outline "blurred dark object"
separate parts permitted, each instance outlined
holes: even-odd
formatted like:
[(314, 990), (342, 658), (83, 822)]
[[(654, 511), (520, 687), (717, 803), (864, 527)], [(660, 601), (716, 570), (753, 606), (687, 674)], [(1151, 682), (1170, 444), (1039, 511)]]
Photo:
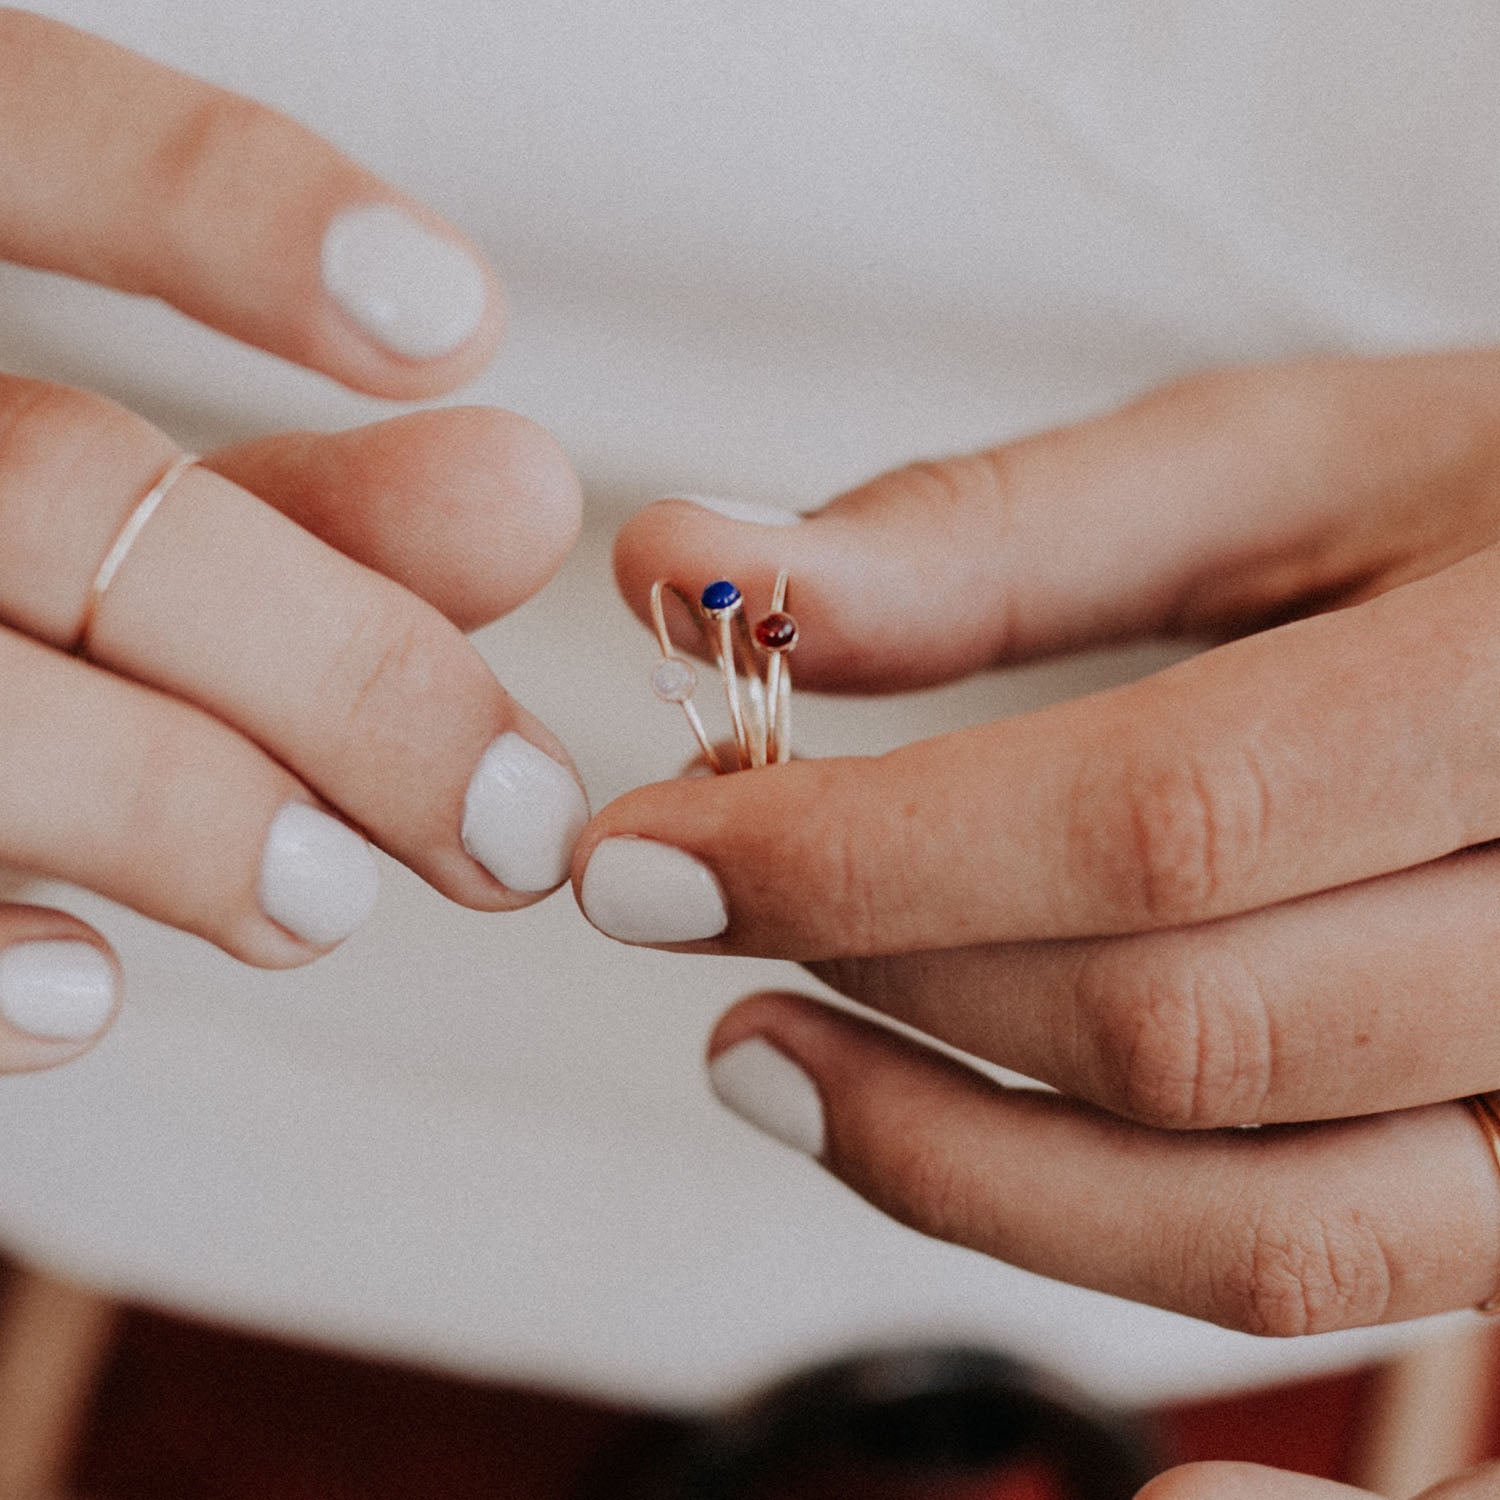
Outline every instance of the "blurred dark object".
[(1139, 1423), (1098, 1407), (1020, 1362), (977, 1349), (939, 1348), (884, 1351), (854, 1357), (796, 1376), (691, 1434), (644, 1448), (638, 1443), (613, 1456), (577, 1493), (576, 1500), (921, 1500), (1129, 1500), (1161, 1466)]
[[(121, 1307), (79, 1285), (59, 1300), (55, 1280), (0, 1263), (0, 1322), (6, 1331), (0, 1367), (30, 1373), (0, 1398), (0, 1433), (35, 1432), (42, 1397), (57, 1405), (42, 1424), (43, 1450), (59, 1435), (77, 1434), (41, 1494), (106, 1500), (466, 1500), (662, 1499), (641, 1484), (671, 1458), (704, 1453), (702, 1424), (552, 1392), (470, 1380), (293, 1344), (137, 1307)], [(1372, 1432), (1387, 1426), (1385, 1389), (1410, 1359), (1238, 1394), (1218, 1395), (1150, 1413), (1170, 1462), (1234, 1458), (1347, 1481), (1366, 1474)], [(925, 1500), (1057, 1500), (1048, 1475), (1019, 1462), (1001, 1478), (952, 1472), (948, 1489), (919, 1492)], [(1487, 1456), (1500, 1458), (1500, 1385), (1497, 1375), (1483, 1417)], [(881, 1500), (880, 1492), (855, 1477), (840, 1500)], [(1500, 1370), (1500, 1326), (1480, 1324)], [(51, 1309), (50, 1320), (16, 1313)], [(103, 1344), (89, 1330), (111, 1330)], [(617, 1487), (598, 1488), (606, 1472)]]

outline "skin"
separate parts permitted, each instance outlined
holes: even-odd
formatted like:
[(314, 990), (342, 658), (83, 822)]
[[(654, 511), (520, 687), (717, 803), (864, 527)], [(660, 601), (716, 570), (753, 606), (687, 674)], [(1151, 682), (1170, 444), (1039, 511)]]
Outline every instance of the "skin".
[[(1208, 640), (1214, 648), (1127, 687), (866, 758), (833, 759), (640, 788), (602, 810), (578, 845), (575, 878), (601, 838), (629, 834), (673, 844), (707, 865), (725, 891), (727, 930), (684, 951), (792, 957), (871, 1014), (861, 1019), (795, 995), (753, 996), (722, 1019), (711, 1055), (758, 1035), (798, 1064), (817, 1087), (826, 1118), (825, 1167), (878, 1206), (915, 1227), (1047, 1274), (1264, 1334), (1294, 1335), (1478, 1304), (1500, 1286), (1500, 1178), (1462, 1097), (1500, 1085), (1499, 983), (1500, 776), (1494, 751), (1500, 672), (1494, 609), (1500, 560), (1500, 354), (1480, 351), (1381, 360), (1327, 360), (1213, 373), (1155, 392), (1124, 410), (975, 456), (920, 464), (873, 481), (793, 528), (760, 527), (671, 500), (645, 509), (618, 538), (616, 575), (638, 613), (655, 577), (692, 589), (727, 575), (758, 601), (784, 566), (794, 578), (798, 687), (865, 692), (922, 687), (1002, 664), (1138, 637)], [(875, 1023), (877, 1014), (1054, 1086), (1056, 1095), (1016, 1090)]]
[[(579, 487), (556, 443), (530, 422), (499, 410), (460, 408), (421, 412), (350, 432), (281, 434), (208, 456), (175, 485), (136, 542), (93, 619), (87, 660), (73, 655), (96, 570), (127, 516), (177, 453), (169, 438), (123, 408), (89, 393), (8, 375), (0, 378), (0, 756), (0, 866), (80, 883), (264, 967), (303, 964), (321, 953), (262, 914), (255, 891), (267, 827), (287, 800), (309, 801), (341, 816), (451, 899), (479, 910), (511, 910), (540, 898), (504, 888), (461, 848), (459, 820), (467, 783), (487, 744), (512, 728), (567, 765), (566, 753), (549, 731), (506, 693), (462, 632), (502, 615), (537, 590), (560, 565), (580, 525)], [(285, 117), (59, 24), (0, 8), (0, 257), (160, 298), (202, 322), (364, 391), (404, 401), (441, 394), (474, 375), (495, 352), (504, 315), (497, 285), (474, 335), (453, 353), (422, 363), (399, 358), (365, 335), (322, 290), (319, 249), (326, 224), (348, 206), (387, 202), (460, 244), (459, 233)], [(0, 945), (73, 937), (108, 951), (104, 938), (66, 915), (14, 904), (0, 906)], [(0, 1072), (66, 1062), (93, 1042), (39, 1043), (0, 1027)]]
[[(1376, 1500), (1369, 1492), (1333, 1482), (1277, 1471), (1254, 1465), (1234, 1463), (1199, 1463), (1172, 1470), (1149, 1483), (1138, 1495), (1136, 1500)], [(1500, 1465), (1487, 1465), (1469, 1473), (1456, 1476), (1422, 1492), (1415, 1500), (1490, 1500), (1500, 1485)]]

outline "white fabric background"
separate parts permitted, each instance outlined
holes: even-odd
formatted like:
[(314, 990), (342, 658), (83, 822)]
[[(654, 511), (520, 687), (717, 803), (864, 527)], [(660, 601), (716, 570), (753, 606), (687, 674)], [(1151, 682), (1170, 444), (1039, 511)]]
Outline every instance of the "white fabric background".
[[(563, 579), (480, 642), (500, 673), (573, 746), (597, 801), (671, 770), (685, 750), (680, 725), (645, 693), (649, 647), (607, 589), (607, 531), (633, 503), (684, 488), (806, 505), (882, 467), (1072, 418), (1193, 367), (1307, 350), (1390, 349), (1491, 339), (1500, 331), (1499, 12), (1479, 1), (1347, 8), (1296, 0), (1010, 0), (1006, 3), (729, 3), (332, 0), (48, 0), (41, 9), (284, 107), (451, 216), (491, 251), (511, 290), (512, 334), (496, 367), (459, 398), (510, 404), (552, 427), (578, 460), (595, 522)], [(0, 1238), (109, 1285), (212, 1314), (459, 1368), (674, 1404), (708, 1402), (820, 1353), (911, 1335), (962, 1335), (1038, 1357), (1103, 1394), (1135, 1399), (1249, 1382), (1350, 1357), (1391, 1333), (1272, 1346), (1069, 1289), (915, 1238), (725, 1116), (705, 1096), (698, 1056), (713, 1015), (744, 987), (796, 977), (779, 966), (628, 953), (587, 930), (565, 894), (515, 918), (460, 913), (390, 865), (378, 918), (332, 959), (292, 976), (251, 973), (189, 941), (70, 892), (61, 897), (119, 941), (131, 981), (130, 1009), (111, 1041), (82, 1065), (0, 1089)], [(279, 426), (356, 423), (387, 409), (196, 328), (160, 307), (12, 268), (0, 270), (0, 365), (92, 385), (130, 402), (193, 447)], [(812, 749), (875, 748), (1144, 669), (1147, 654), (1007, 676), (900, 703), (817, 706), (801, 718)]]

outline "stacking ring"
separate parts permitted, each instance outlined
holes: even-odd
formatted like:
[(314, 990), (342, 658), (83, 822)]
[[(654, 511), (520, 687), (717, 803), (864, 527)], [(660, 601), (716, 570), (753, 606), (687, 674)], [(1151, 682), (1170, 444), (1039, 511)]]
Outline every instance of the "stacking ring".
[[(1500, 1094), (1488, 1093), (1468, 1097), (1463, 1101), (1480, 1127), (1498, 1168), (1500, 1168)], [(1486, 1316), (1500, 1315), (1500, 1288), (1494, 1293), (1475, 1309)]]
[(104, 597), (131, 549), (163, 499), (185, 472), (198, 461), (195, 455), (184, 453), (175, 458), (132, 509), (99, 567), (92, 584), (73, 649), (74, 654), (81, 657), (88, 656), (91, 636)]
[(706, 586), (695, 604), (678, 586), (661, 579), (653, 584), (650, 596), (651, 621), (662, 656), (651, 677), (652, 690), (659, 700), (679, 704), (712, 771), (722, 774), (726, 769), (691, 701), (698, 675), (690, 663), (678, 655), (669, 633), (664, 610), (664, 594), (671, 592), (698, 623), (704, 635), (706, 649), (720, 672), (739, 769), (752, 769), (791, 759), (791, 679), (787, 655), (799, 640), (797, 622), (785, 611), (789, 576), (784, 569), (775, 580), (771, 612), (759, 619), (752, 630), (745, 616), (743, 592), (732, 581), (720, 578)]

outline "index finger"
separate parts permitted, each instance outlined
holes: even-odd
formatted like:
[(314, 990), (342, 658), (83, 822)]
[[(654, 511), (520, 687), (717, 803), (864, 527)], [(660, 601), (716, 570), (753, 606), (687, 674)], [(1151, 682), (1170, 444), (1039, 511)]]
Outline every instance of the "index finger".
[(809, 959), (1022, 939), (1100, 935), (1198, 922), (1422, 863), (1500, 833), (1500, 789), (1492, 767), (1500, 655), (1487, 649), (1500, 556), (1491, 552), (1357, 607), (1293, 624), (1214, 650), (1129, 687), (907, 747), (878, 759), (794, 763), (724, 777), (647, 786), (606, 807), (586, 832), (573, 865), (585, 914), (611, 936), (652, 944), (711, 941), (713, 950)]
[(479, 255), (433, 212), (403, 196), (294, 121), (230, 92), (193, 79), (70, 27), (20, 11), (0, 8), (0, 257), (159, 298), (222, 331), (374, 394), (410, 399), (440, 393), (476, 373), (498, 343), (502, 317), (499, 290)]

